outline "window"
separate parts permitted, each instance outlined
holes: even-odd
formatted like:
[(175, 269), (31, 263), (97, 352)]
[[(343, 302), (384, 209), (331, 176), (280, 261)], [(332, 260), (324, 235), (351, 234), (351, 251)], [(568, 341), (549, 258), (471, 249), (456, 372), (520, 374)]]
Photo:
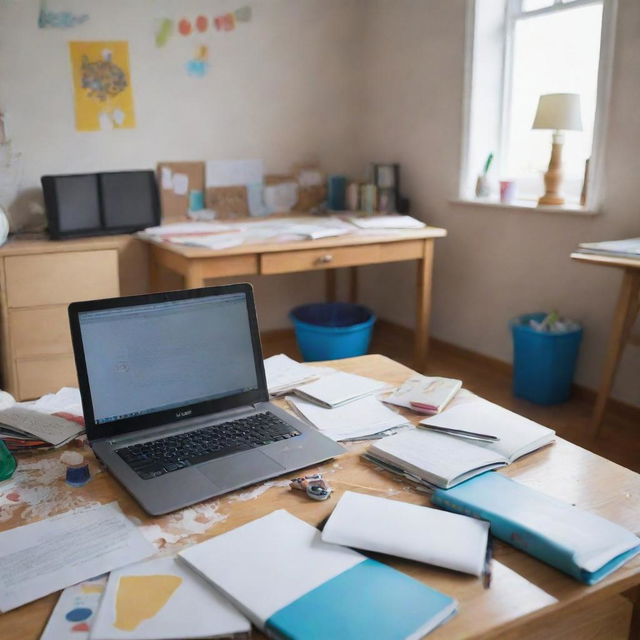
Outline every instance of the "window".
[(591, 157), (587, 192), (589, 209), (597, 206), (598, 194), (599, 159), (608, 93), (615, 0), (475, 0), (469, 29), (474, 38), (468, 48), (469, 76), (469, 111), (467, 115), (466, 164), (462, 178), (462, 198), (474, 197), (475, 177), (482, 172), (484, 161), (491, 151), (496, 157), (492, 171), (492, 199), (497, 199), (497, 181), (507, 179), (516, 180), (518, 200), (533, 207), (544, 190), (542, 176), (549, 165), (552, 131), (533, 130), (532, 125), (540, 95), (552, 93), (575, 93), (580, 95), (583, 131), (566, 131), (563, 149), (563, 191), (567, 204), (578, 205), (583, 186), (586, 160)]

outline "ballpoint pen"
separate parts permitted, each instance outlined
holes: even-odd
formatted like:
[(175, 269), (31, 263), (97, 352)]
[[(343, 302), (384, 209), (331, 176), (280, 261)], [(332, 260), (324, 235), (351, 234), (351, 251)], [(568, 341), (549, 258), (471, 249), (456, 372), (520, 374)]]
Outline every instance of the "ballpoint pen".
[(494, 435), (486, 434), (440, 426), (420, 423), (418, 427), (431, 430), (458, 437), (488, 442), (497, 442), (501, 439)]

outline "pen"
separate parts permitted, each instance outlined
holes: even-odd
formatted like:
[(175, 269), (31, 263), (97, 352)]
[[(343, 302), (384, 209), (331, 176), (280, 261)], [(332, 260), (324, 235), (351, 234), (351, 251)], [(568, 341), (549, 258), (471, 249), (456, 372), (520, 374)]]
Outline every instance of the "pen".
[(501, 439), (494, 435), (474, 432), (439, 426), (420, 423), (418, 427), (428, 429), (444, 433), (453, 436), (488, 442), (497, 442)]

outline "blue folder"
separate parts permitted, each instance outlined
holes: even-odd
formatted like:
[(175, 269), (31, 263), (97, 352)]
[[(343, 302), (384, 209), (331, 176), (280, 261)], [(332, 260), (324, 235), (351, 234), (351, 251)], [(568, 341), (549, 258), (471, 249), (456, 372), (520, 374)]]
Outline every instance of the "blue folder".
[(480, 518), (490, 522), (491, 533), (500, 539), (587, 584), (593, 584), (599, 581), (640, 552), (640, 538), (623, 527), (594, 514), (582, 510), (530, 488), (496, 472), (488, 472), (447, 490), (437, 489), (432, 496), (432, 503), (448, 510)]

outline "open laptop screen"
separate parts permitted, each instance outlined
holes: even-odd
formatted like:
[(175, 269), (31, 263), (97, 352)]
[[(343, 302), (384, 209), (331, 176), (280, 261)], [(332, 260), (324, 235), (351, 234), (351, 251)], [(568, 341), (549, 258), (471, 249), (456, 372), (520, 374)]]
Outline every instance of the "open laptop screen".
[(260, 388), (248, 301), (246, 292), (234, 291), (224, 294), (187, 297), (163, 300), (160, 293), (156, 302), (152, 294), (146, 304), (119, 305), (110, 307), (84, 310), (78, 309), (77, 320), (81, 341), (94, 423), (97, 427), (132, 418), (166, 412), (174, 419), (191, 415), (190, 407), (204, 403), (215, 407), (226, 398), (241, 398)]

